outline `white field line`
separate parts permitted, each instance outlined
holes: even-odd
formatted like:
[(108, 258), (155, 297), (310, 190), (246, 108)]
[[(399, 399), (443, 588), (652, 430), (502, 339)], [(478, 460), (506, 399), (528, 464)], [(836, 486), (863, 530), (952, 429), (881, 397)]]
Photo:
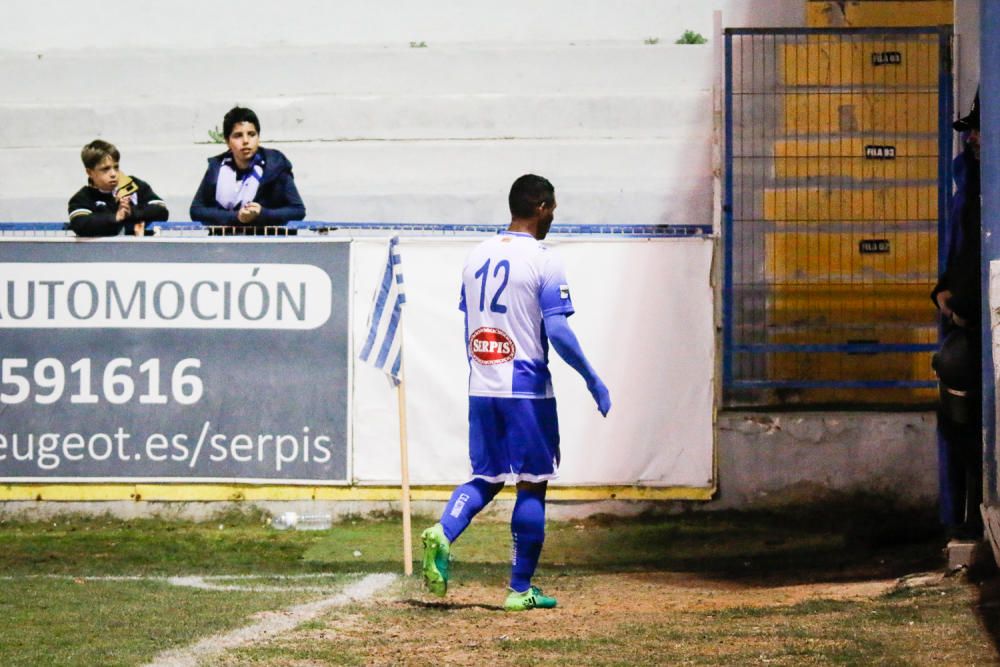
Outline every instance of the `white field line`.
[(315, 573), (313, 574), (283, 575), (216, 575), (158, 576), (126, 575), (118, 576), (112, 575), (102, 576), (42, 575), (0, 576), (0, 581), (7, 581), (42, 578), (47, 579), (82, 581), (156, 581), (178, 586), (220, 591), (273, 592), (330, 592), (330, 585), (324, 586), (283, 585), (278, 586), (243, 584), (219, 584), (214, 581), (243, 581), (248, 582), (252, 580), (267, 579), (281, 581), (295, 581), (313, 579), (335, 578), (343, 575), (324, 573)]
[(276, 592), (293, 591), (320, 592), (330, 592), (331, 588), (327, 586), (278, 586), (260, 585), (226, 584), (213, 583), (210, 579), (223, 580), (227, 577), (183, 576), (185, 577), (169, 577), (166, 581), (171, 584), (177, 586), (197, 588), (205, 590), (220, 591)]
[(264, 612), (257, 615), (259, 620), (252, 624), (235, 630), (205, 638), (188, 647), (168, 650), (155, 657), (146, 667), (194, 667), (206, 660), (225, 651), (257, 641), (274, 637), (318, 616), (329, 609), (346, 604), (354, 600), (362, 600), (370, 597), (396, 580), (396, 574), (371, 574), (348, 586), (339, 594), (311, 602), (293, 606), (280, 611)]

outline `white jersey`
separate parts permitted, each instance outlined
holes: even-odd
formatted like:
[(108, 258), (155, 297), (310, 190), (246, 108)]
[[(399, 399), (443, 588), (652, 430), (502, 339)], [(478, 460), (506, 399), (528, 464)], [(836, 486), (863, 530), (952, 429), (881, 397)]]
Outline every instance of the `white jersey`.
[(543, 324), (543, 316), (554, 314), (570, 315), (574, 312), (562, 260), (529, 234), (515, 232), (503, 232), (479, 245), (470, 252), (464, 268), (460, 307), (466, 314), (466, 343), (470, 367), (469, 396), (536, 398), (551, 398), (553, 394), (548, 366), (548, 343)]

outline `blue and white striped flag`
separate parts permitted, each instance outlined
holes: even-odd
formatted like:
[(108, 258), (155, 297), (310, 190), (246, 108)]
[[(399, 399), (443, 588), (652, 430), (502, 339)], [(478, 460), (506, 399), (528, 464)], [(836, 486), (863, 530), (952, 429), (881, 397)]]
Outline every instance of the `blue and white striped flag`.
[(387, 263), (379, 286), (375, 294), (369, 318), (368, 335), (359, 357), (363, 361), (372, 365), (386, 373), (397, 386), (400, 381), (401, 353), (401, 337), (400, 322), (405, 295), (398, 244), (399, 236), (390, 238)]

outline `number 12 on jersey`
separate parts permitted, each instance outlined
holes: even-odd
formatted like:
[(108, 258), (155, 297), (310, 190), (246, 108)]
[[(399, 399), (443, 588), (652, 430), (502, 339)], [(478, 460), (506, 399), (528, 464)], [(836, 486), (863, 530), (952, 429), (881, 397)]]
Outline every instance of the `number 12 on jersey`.
[[(497, 278), (501, 280), (490, 302), (490, 311), (503, 314), (507, 312), (507, 306), (500, 303), (500, 298), (508, 284), (510, 269), (510, 262), (505, 259), (496, 263), (493, 269), (491, 284), (495, 284)], [(486, 299), (487, 283), (490, 273), (491, 258), (484, 263), (473, 275), (481, 280), (479, 306), (479, 312), (483, 312)], [(502, 278), (498, 277), (502, 271)]]

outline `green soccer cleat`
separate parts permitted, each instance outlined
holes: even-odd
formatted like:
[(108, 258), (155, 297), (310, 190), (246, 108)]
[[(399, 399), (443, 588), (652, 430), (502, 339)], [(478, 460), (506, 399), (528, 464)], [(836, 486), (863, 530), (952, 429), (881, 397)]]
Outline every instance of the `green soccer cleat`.
[(522, 593), (511, 590), (508, 595), (504, 603), (504, 609), (507, 611), (526, 611), (532, 609), (549, 609), (557, 607), (557, 600), (553, 597), (545, 596), (539, 588), (535, 586), (531, 586), (528, 590)]
[(423, 531), (421, 537), (423, 545), (423, 564), (422, 569), (425, 586), (432, 594), (443, 597), (447, 592), (449, 573), (450, 543), (444, 533), (442, 525), (439, 523)]

